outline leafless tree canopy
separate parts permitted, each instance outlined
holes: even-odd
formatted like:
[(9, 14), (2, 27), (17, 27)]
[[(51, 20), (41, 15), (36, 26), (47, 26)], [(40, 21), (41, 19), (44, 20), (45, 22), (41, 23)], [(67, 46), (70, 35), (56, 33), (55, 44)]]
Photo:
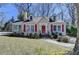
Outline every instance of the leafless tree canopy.
[(17, 4), (18, 3), (14, 4), (17, 9), (18, 9), (19, 13), (29, 12), (29, 9), (32, 4), (30, 3), (19, 3)]

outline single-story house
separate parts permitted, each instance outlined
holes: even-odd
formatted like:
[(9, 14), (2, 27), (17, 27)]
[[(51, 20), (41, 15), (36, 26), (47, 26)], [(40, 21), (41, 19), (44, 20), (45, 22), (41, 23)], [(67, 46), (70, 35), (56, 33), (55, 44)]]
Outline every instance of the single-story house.
[(50, 22), (49, 19), (50, 21), (49, 17), (40, 17), (42, 16), (36, 17), (32, 17), (31, 15), (30, 21), (24, 21), (16, 22), (12, 23), (12, 32), (20, 33), (18, 34), (24, 33), (24, 35), (31, 34), (29, 33), (33, 34), (37, 33), (39, 35), (40, 34), (44, 35), (49, 34), (51, 35), (53, 33), (57, 33), (62, 35), (66, 35), (66, 25), (64, 21), (60, 20), (58, 20), (54, 22)]

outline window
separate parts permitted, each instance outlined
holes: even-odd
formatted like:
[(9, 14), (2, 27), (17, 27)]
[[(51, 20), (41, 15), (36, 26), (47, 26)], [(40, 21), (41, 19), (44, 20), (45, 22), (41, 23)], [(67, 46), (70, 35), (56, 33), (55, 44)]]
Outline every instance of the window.
[(17, 30), (18, 29), (16, 24), (15, 26), (14, 24), (14, 30)]
[(31, 31), (30, 30), (30, 26), (28, 24), (27, 26), (27, 32)]
[(51, 24), (51, 32), (53, 32), (53, 24)]
[(34, 32), (34, 25), (31, 25), (31, 31)]
[(56, 25), (54, 25), (54, 31), (56, 31)]
[(30, 16), (30, 20), (32, 20), (32, 16)]
[(21, 31), (21, 25), (19, 25), (19, 31)]
[(62, 26), (58, 25), (58, 31), (61, 31), (61, 27)]

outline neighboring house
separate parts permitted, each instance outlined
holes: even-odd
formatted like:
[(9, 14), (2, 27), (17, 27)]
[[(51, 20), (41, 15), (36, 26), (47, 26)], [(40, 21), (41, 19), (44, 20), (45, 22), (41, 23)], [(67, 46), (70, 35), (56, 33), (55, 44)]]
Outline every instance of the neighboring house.
[(4, 27), (4, 26), (5, 25), (0, 23), (0, 32), (2, 32)]
[[(33, 34), (37, 33), (39, 35), (40, 34), (44, 35), (49, 34), (51, 35), (52, 33), (56, 33), (64, 35), (66, 35), (66, 25), (64, 21), (60, 20), (58, 20), (54, 22), (50, 22), (50, 18), (48, 17), (32, 17), (32, 15), (29, 19), (31, 20), (29, 21), (24, 21), (16, 22), (12, 23), (12, 31), (18, 33), (21, 33), (19, 34), (24, 33), (24, 35), (31, 34), (29, 33)], [(52, 20), (53, 20), (53, 19), (52, 18)]]
[(12, 23), (14, 22), (14, 18), (13, 16), (10, 20), (5, 23), (4, 27), (4, 31), (8, 32), (12, 32)]
[(24, 22), (20, 22), (18, 21), (14, 23), (12, 23), (12, 32), (18, 33), (22, 33), (22, 27), (21, 27), (23, 23)]
[(2, 29), (1, 28), (3, 27), (0, 27), (0, 33)]
[(8, 32), (12, 32), (12, 22), (7, 22), (5, 25), (4, 31)]

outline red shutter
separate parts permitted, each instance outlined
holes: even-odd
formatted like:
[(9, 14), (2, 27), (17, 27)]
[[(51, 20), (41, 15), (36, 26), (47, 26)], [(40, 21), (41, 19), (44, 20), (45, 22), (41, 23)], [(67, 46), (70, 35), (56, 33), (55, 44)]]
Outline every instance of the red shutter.
[(37, 24), (35, 24), (35, 32), (37, 32)]
[(51, 24), (51, 32), (53, 32), (53, 24)]
[(42, 33), (45, 33), (46, 29), (45, 30), (45, 25), (42, 25)]
[(62, 32), (64, 32), (64, 24), (62, 24)]

